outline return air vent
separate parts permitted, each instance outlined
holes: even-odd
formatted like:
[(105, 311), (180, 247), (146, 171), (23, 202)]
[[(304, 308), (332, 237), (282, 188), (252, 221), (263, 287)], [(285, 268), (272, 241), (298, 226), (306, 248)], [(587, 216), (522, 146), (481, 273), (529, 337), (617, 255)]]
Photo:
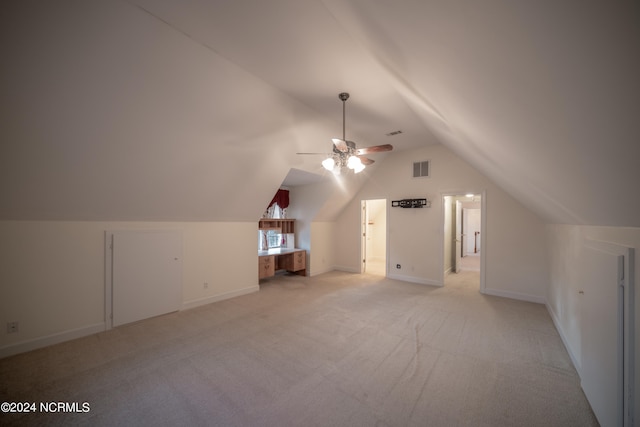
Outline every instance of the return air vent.
[(430, 171), (430, 161), (423, 161), (421, 162), (414, 162), (413, 165), (413, 177), (429, 177)]

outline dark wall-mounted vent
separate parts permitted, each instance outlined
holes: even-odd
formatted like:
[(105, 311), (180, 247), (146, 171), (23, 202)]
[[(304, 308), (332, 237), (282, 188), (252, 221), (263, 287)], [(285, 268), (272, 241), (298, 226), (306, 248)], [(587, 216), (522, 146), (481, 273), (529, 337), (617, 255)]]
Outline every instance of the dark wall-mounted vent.
[(413, 177), (429, 177), (430, 175), (430, 161), (423, 161), (421, 162), (414, 162), (413, 165)]

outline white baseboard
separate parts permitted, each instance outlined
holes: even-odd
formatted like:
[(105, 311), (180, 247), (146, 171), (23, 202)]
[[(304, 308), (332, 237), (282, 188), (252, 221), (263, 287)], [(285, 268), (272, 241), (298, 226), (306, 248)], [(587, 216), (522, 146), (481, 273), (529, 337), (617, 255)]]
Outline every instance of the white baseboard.
[(106, 327), (106, 323), (102, 322), (83, 327), (65, 331), (12, 344), (10, 344), (0, 347), (0, 358), (8, 357), (9, 356), (34, 350), (63, 342), (68, 341), (90, 335), (105, 331)]
[(185, 310), (190, 309), (201, 306), (232, 298), (239, 296), (248, 294), (259, 291), (259, 285), (249, 287), (216, 295), (208, 297), (196, 299), (184, 302), (183, 302), (181, 310)]
[(400, 275), (394, 274), (389, 274), (386, 276), (390, 279), (398, 280), (413, 283), (414, 283), (441, 287), (445, 285), (439, 281), (435, 280), (422, 278), (411, 276)]
[(352, 273), (358, 274), (361, 273), (360, 269), (344, 266), (335, 266), (329, 271), (334, 271), (334, 270)]
[(527, 294), (518, 293), (518, 292), (507, 291), (495, 289), (485, 289), (480, 291), (483, 294), (508, 298), (518, 300), (542, 304), (546, 304), (546, 301), (544, 297), (535, 296)]
[(564, 345), (564, 346), (568, 353), (576, 370), (580, 377), (580, 369), (581, 365), (578, 362), (568, 343), (568, 341), (560, 325), (561, 324), (556, 314), (548, 304), (545, 305), (551, 317), (555, 327), (559, 334)]
[(335, 268), (333, 267), (329, 267), (324, 269), (318, 270), (309, 271), (309, 277), (317, 276), (318, 275), (327, 273), (335, 270)]
[[(107, 329), (105, 322), (95, 324), (86, 326), (24, 341), (5, 345), (0, 348), (0, 358), (6, 357), (38, 349), (105, 331)], [(184, 302), (181, 309), (184, 310), (243, 295), (259, 291), (259, 284), (251, 287), (246, 288), (205, 298)]]

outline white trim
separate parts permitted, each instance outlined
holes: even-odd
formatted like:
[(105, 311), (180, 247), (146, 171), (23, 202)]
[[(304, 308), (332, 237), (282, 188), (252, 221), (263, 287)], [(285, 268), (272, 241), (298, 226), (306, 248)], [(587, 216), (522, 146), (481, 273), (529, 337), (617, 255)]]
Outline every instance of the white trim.
[[(7, 345), (0, 347), (0, 359), (6, 357), (42, 348), (102, 332), (111, 329), (108, 322), (102, 322), (49, 335)], [(185, 310), (247, 294), (259, 291), (259, 286), (257, 285), (242, 289), (221, 294), (210, 297), (188, 301), (182, 304), (181, 310)]]
[(485, 292), (486, 288), (486, 274), (487, 268), (486, 269), (487, 236), (488, 238), (487, 229), (487, 210), (488, 206), (487, 191), (488, 190), (484, 189), (481, 192), (481, 230), (480, 259), (480, 289), (479, 287), (481, 293)]
[(560, 321), (558, 317), (550, 305), (546, 304), (545, 305), (551, 317), (555, 327), (559, 334), (566, 350), (570, 357), (572, 362), (578, 373), (580, 376), (580, 371), (581, 365), (571, 350), (571, 347), (568, 340), (562, 330)]
[(368, 213), (367, 208), (367, 199), (360, 199), (360, 219), (359, 223), (360, 231), (360, 237), (359, 241), (360, 247), (360, 269), (359, 274), (366, 272), (366, 225), (365, 223), (367, 219), (366, 217)]
[(104, 265), (105, 267), (105, 276), (104, 289), (105, 293), (104, 306), (104, 316), (105, 330), (108, 330), (112, 328), (112, 307), (113, 303), (112, 296), (113, 255), (112, 251), (112, 247), (114, 231), (112, 230), (105, 230), (105, 261)]
[(203, 298), (196, 299), (184, 302), (182, 304), (181, 310), (186, 310), (213, 303), (232, 298), (260, 291), (259, 285), (256, 285), (245, 288), (216, 295)]
[(336, 270), (336, 268), (332, 267), (327, 267), (327, 268), (319, 270), (309, 271), (309, 277), (312, 277), (330, 272)]
[(390, 273), (387, 277), (390, 279), (398, 280), (413, 283), (427, 285), (442, 287), (444, 286), (444, 283), (436, 280), (428, 279), (421, 278), (413, 276), (399, 275)]
[(447, 271), (444, 271), (444, 253), (445, 249), (444, 216), (444, 197), (447, 196), (455, 197), (471, 193), (476, 194), (480, 194), (481, 200), (481, 232), (480, 255), (480, 281), (479, 292), (482, 293), (492, 294), (486, 291), (486, 275), (487, 221), (487, 192), (485, 188), (481, 190), (457, 191), (440, 191), (440, 195), (441, 207), (440, 211), (441, 239), (441, 248), (439, 256), (440, 265), (442, 266), (442, 274), (441, 279), (443, 284), (438, 286), (443, 286)]
[(0, 358), (8, 357), (13, 355), (30, 351), (45, 347), (95, 334), (106, 330), (106, 326), (104, 322), (56, 333), (42, 337), (27, 340), (12, 344), (10, 344), (0, 347)]
[[(592, 250), (609, 254), (617, 258), (618, 266), (617, 291), (617, 305), (616, 309), (617, 323), (617, 346), (616, 350), (617, 380), (617, 389), (616, 409), (618, 426), (632, 426), (636, 403), (635, 376), (635, 304), (637, 300), (635, 296), (635, 248), (622, 244), (598, 240), (591, 237), (585, 236), (582, 242), (583, 246)], [(581, 325), (582, 334), (586, 334)]]
[(488, 295), (508, 298), (518, 300), (535, 303), (544, 304), (546, 305), (546, 300), (544, 297), (525, 294), (517, 292), (501, 290), (497, 289), (486, 289), (479, 291), (483, 294)]
[[(366, 263), (365, 261), (367, 258), (371, 261), (379, 259), (379, 260), (384, 262), (385, 266), (385, 276), (386, 278), (389, 270), (388, 266), (390, 249), (389, 226), (390, 209), (391, 205), (386, 198), (375, 198), (373, 199), (361, 199), (360, 212), (360, 237), (359, 241), (360, 249), (360, 270), (357, 272), (361, 274), (366, 272)], [(363, 237), (364, 237), (362, 228), (365, 220), (364, 213), (369, 211), (367, 202), (371, 201), (383, 201), (385, 208), (385, 222), (384, 220), (385, 230), (385, 257), (372, 257), (368, 258), (366, 252), (366, 241), (363, 246)]]
[(361, 274), (361, 272), (359, 268), (356, 268), (344, 266), (334, 266), (333, 270), (341, 271), (350, 273)]

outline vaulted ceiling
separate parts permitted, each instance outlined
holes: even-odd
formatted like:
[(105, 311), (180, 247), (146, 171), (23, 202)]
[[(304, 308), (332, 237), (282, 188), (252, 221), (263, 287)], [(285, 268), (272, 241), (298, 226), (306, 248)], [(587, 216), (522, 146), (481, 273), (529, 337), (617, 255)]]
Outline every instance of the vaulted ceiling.
[[(299, 171), (321, 175), (320, 157), (295, 155), (299, 152), (325, 152), (331, 149), (330, 138), (342, 133), (342, 106), (337, 93), (348, 91), (346, 136), (364, 146), (392, 143), (398, 151), (439, 143), (449, 147), (548, 222), (639, 227), (640, 141), (638, 100), (640, 96), (640, 14), (637, 1), (489, 1), (257, 0), (142, 0), (94, 2), (61, 0), (53, 2), (21, 1), (4, 5), (0, 18), (1, 77), (0, 132), (3, 153), (0, 157), (0, 219), (158, 220), (255, 220), (283, 180), (301, 177)], [(352, 195), (367, 175), (346, 184)], [(371, 156), (380, 163), (385, 154)]]

